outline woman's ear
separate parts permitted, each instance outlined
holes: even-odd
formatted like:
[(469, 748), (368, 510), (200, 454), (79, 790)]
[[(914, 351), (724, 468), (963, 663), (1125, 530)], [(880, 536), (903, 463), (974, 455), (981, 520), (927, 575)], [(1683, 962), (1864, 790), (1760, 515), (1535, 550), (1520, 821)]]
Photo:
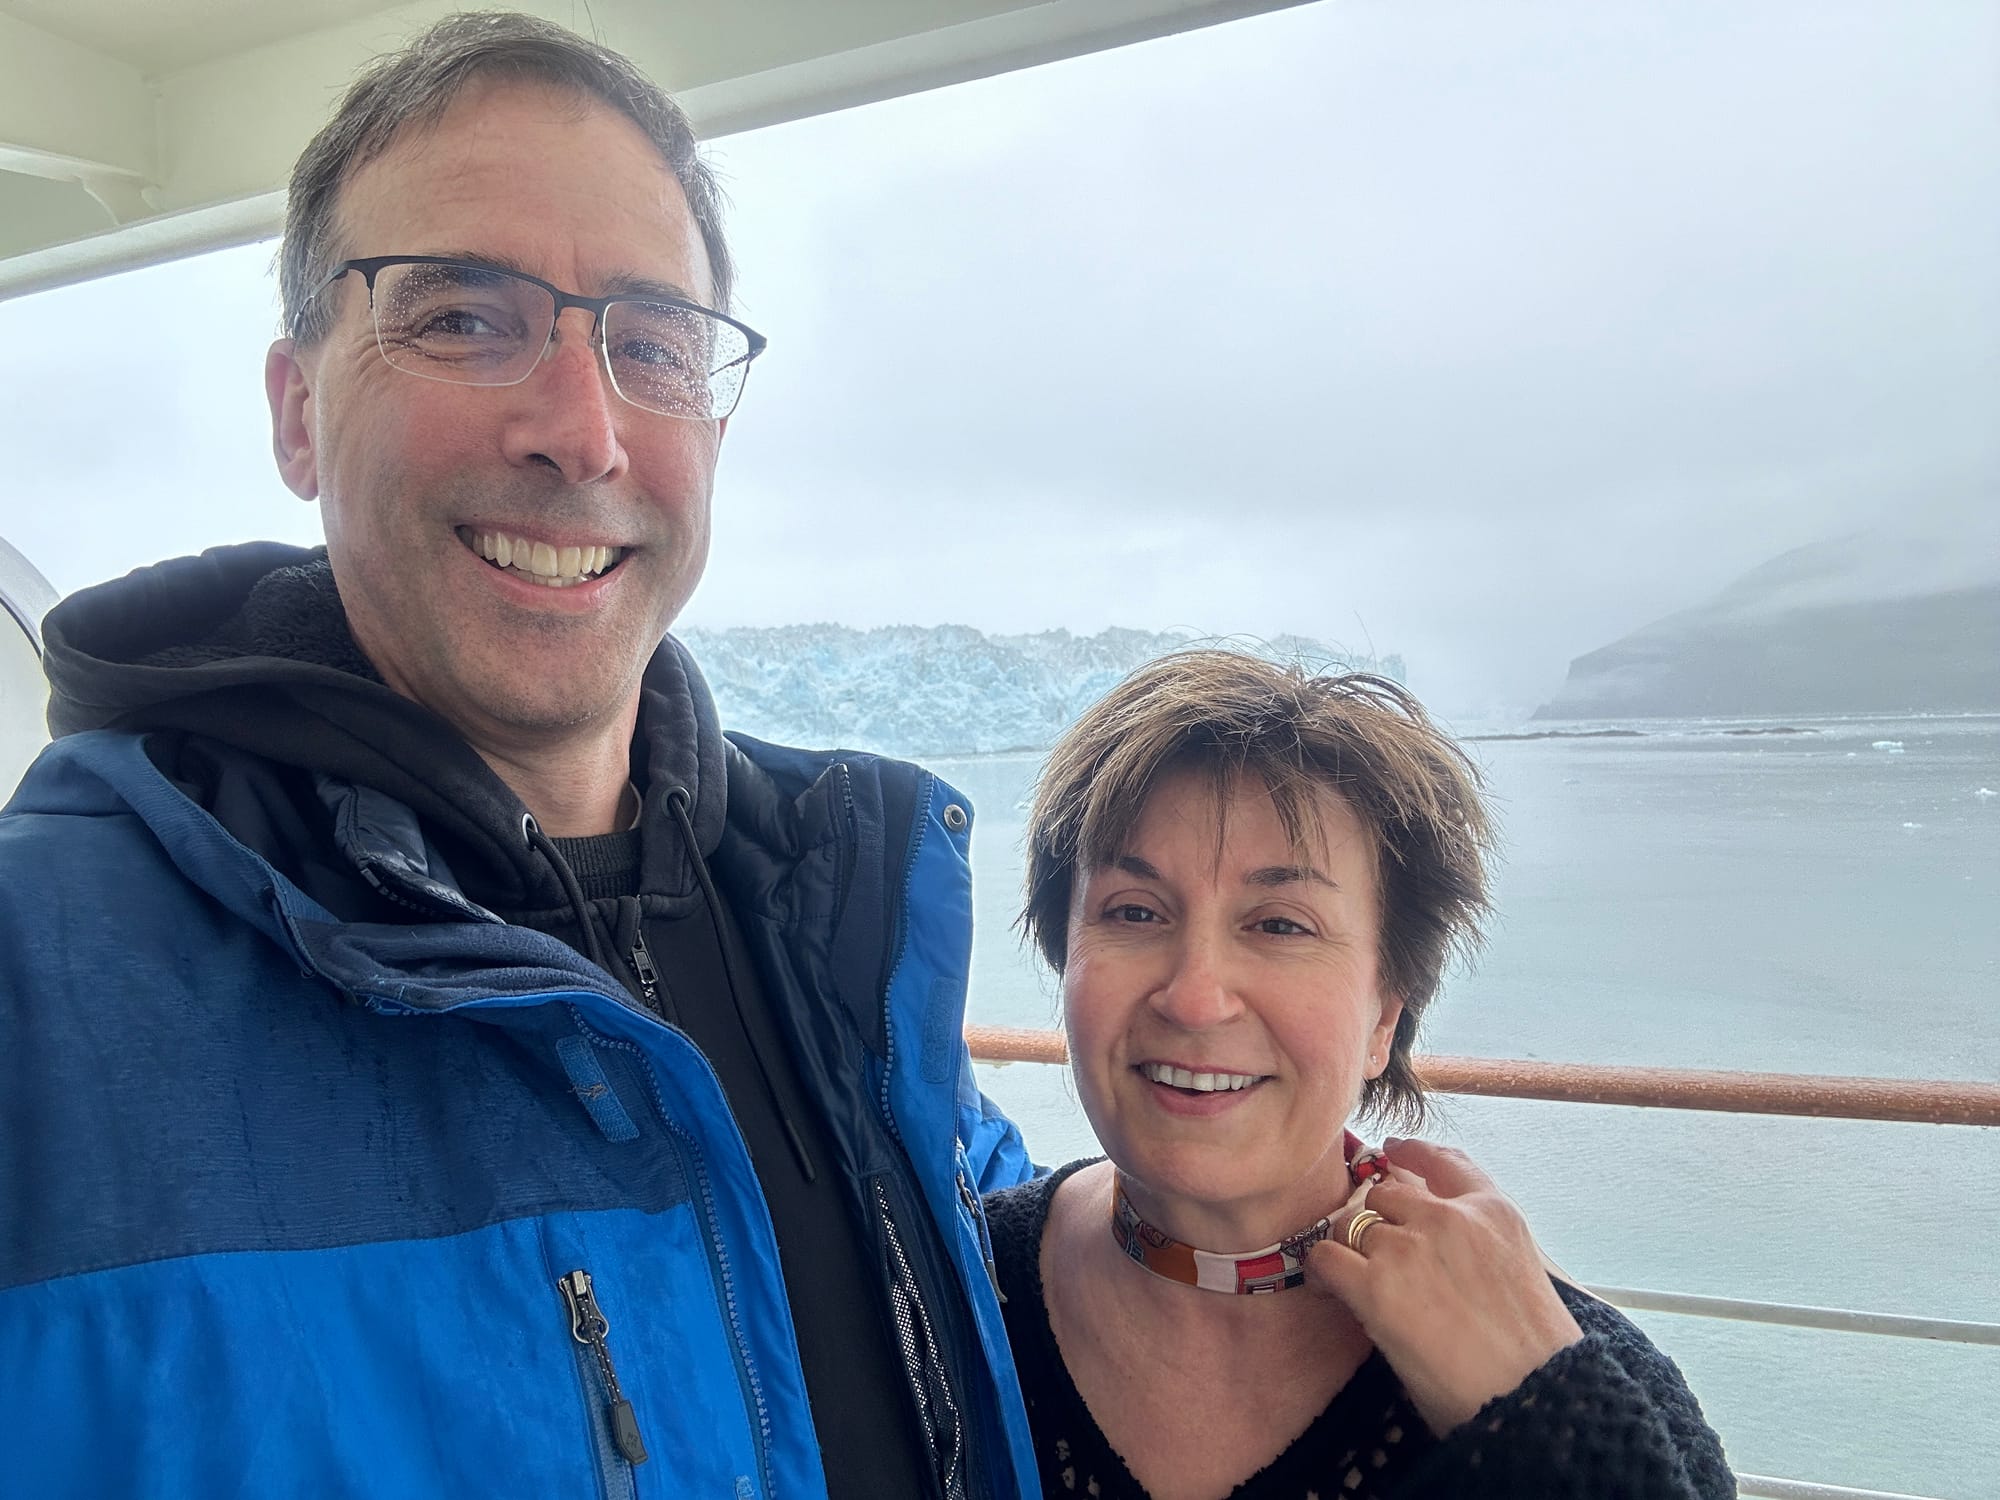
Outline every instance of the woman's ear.
[(312, 380), (292, 339), (278, 339), (271, 346), (266, 359), (265, 386), (271, 414), (274, 455), (283, 482), (302, 500), (315, 501), (319, 493), (314, 433)]
[(1370, 1079), (1380, 1077), (1387, 1067), (1390, 1059), (1397, 1026), (1404, 1008), (1403, 1000), (1399, 996), (1384, 995), (1379, 1022), (1370, 1034), (1368, 1055), (1364, 1075)]

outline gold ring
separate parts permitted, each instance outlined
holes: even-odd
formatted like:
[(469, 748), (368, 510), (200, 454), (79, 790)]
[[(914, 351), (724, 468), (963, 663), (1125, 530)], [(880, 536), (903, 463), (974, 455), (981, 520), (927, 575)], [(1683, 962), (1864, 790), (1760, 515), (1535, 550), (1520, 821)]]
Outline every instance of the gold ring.
[(1363, 1207), (1350, 1220), (1344, 1232), (1344, 1241), (1348, 1248), (1359, 1253), (1367, 1230), (1380, 1223), (1386, 1222), (1385, 1217), (1374, 1209)]

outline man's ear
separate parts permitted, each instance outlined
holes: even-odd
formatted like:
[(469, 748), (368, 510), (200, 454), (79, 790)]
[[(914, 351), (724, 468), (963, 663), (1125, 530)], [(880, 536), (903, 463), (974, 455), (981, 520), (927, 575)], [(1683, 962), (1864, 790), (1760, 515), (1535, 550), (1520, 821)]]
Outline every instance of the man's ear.
[(279, 339), (272, 344), (266, 359), (265, 384), (272, 421), (274, 455), (283, 481), (299, 498), (312, 502), (319, 494), (312, 414), (312, 393), (309, 377), (292, 339)]

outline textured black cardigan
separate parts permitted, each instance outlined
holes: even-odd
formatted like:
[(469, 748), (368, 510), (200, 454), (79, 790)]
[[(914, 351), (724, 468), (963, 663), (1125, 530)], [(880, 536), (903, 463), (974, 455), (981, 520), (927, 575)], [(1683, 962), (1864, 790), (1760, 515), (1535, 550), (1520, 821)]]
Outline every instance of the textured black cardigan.
[[(1231, 1500), (1631, 1500), (1733, 1500), (1737, 1489), (1718, 1440), (1675, 1365), (1616, 1309), (1559, 1282), (1558, 1289), (1585, 1335), (1440, 1440), (1430, 1433), (1381, 1354), (1372, 1354), (1318, 1418), (1285, 1451), (1232, 1492)], [(1028, 1408), (1044, 1494), (1056, 1500), (1074, 1493), (1098, 1500), (1138, 1500), (1146, 1494), (1091, 1417), (1062, 1362), (1049, 1324), (1039, 1265), (1041, 1240), (1055, 1189), (1081, 1163), (986, 1199), (1007, 1323)]]

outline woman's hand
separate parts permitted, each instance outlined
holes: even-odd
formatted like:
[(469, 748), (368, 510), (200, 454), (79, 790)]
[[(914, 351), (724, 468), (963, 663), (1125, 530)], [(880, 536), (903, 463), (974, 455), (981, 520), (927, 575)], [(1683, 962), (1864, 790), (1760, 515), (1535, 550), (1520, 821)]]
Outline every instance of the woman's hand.
[(1469, 1419), (1490, 1400), (1512, 1390), (1555, 1353), (1582, 1338), (1582, 1332), (1547, 1277), (1542, 1256), (1519, 1210), (1469, 1158), (1457, 1151), (1418, 1140), (1385, 1141), (1390, 1176), (1370, 1188), (1364, 1206), (1383, 1217), (1362, 1231), (1359, 1251), (1347, 1247), (1345, 1231), (1362, 1204), (1353, 1204), (1335, 1218), (1328, 1238), (1309, 1252), (1308, 1283), (1347, 1306), (1386, 1358), (1429, 1427), (1440, 1437)]

